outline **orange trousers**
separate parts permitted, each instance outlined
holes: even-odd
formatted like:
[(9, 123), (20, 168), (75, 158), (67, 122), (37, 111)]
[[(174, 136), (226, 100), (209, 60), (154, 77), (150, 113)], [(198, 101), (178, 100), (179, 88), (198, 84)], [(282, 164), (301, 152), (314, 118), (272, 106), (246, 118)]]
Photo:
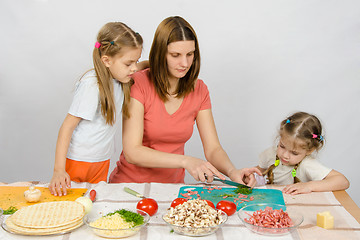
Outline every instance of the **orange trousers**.
[(108, 170), (109, 172), (110, 159), (109, 159), (105, 161), (92, 163), (72, 160), (67, 158), (66, 161), (66, 171), (69, 175), (71, 179), (71, 181), (80, 182), (99, 183), (97, 182), (103, 181), (107, 182)]

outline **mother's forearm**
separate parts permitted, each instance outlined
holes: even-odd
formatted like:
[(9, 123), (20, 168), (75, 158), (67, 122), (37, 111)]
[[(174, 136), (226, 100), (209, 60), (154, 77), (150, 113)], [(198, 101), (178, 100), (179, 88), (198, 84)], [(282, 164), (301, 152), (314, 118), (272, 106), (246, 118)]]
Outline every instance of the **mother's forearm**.
[(139, 146), (126, 149), (124, 147), (124, 152), (125, 158), (129, 163), (134, 164), (138, 166), (150, 168), (183, 168), (186, 156), (177, 154), (168, 153), (152, 149), (148, 147), (142, 146)]
[(216, 168), (222, 173), (228, 176), (230, 175), (231, 171), (235, 169), (235, 167), (229, 158), (227, 154), (221, 146), (218, 147), (207, 153), (205, 153), (206, 159)]

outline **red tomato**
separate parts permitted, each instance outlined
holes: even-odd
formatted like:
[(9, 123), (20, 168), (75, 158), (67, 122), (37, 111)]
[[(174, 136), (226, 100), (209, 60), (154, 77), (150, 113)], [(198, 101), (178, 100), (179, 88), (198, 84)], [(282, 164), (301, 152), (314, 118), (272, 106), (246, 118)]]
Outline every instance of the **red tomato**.
[(177, 198), (173, 200), (171, 204), (171, 207), (175, 208), (177, 205), (180, 205), (187, 201), (185, 198)]
[(96, 192), (93, 188), (90, 192), (90, 195), (89, 193), (91, 201), (94, 202), (96, 197)]
[(151, 216), (152, 216), (156, 213), (158, 209), (158, 205), (156, 201), (153, 199), (149, 198), (145, 198), (141, 200), (137, 203), (137, 209), (142, 210), (146, 212)]
[(215, 208), (223, 211), (229, 216), (233, 215), (236, 212), (237, 208), (235, 203), (230, 201), (225, 200), (219, 201)]
[(209, 200), (204, 199), (210, 207), (211, 207), (215, 209), (215, 205), (213, 204), (214, 203)]

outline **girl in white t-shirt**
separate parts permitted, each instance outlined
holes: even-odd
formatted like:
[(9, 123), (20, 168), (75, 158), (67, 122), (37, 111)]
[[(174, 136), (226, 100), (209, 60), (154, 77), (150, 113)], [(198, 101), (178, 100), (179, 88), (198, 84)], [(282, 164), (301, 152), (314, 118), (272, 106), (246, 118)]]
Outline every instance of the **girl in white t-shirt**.
[[(131, 75), (140, 67), (137, 63), (141, 55), (143, 39), (140, 35), (121, 22), (110, 22), (103, 26), (99, 31), (93, 54), (94, 69), (85, 73), (76, 86), (74, 98), (68, 113), (60, 129), (56, 147), (54, 171), (49, 187), (50, 192), (55, 195), (66, 195), (66, 189), (71, 187), (70, 181), (96, 183), (107, 180), (108, 171), (114, 143), (114, 135), (118, 126), (117, 122), (122, 113), (125, 117), (129, 117), (128, 104), (130, 97), (130, 88), (132, 84)], [(142, 63), (144, 68), (147, 63)]]
[(296, 194), (325, 191), (343, 190), (349, 188), (349, 182), (344, 175), (323, 165), (311, 155), (315, 151), (319, 151), (322, 147), (324, 143), (324, 137), (322, 134), (322, 127), (320, 121), (316, 116), (303, 112), (297, 112), (280, 123), (279, 140), (277, 147), (272, 147), (264, 151), (260, 156), (259, 168), (267, 178), (267, 184), (286, 185), (282, 192), (289, 194)]

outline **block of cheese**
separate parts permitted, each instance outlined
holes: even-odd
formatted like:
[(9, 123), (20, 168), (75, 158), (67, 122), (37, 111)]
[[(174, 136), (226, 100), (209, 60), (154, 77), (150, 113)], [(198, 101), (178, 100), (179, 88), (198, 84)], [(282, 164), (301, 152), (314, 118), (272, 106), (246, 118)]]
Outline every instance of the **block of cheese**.
[(334, 218), (329, 211), (325, 211), (317, 214), (317, 226), (321, 227), (325, 229), (332, 229), (334, 226)]

